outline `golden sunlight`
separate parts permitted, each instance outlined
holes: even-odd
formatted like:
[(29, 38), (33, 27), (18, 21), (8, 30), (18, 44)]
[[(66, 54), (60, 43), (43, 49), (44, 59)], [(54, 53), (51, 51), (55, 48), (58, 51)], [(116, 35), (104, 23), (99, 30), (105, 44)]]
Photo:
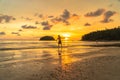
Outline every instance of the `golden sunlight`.
[(71, 35), (70, 33), (65, 33), (61, 35), (63, 36), (65, 40), (69, 40), (69, 39)]

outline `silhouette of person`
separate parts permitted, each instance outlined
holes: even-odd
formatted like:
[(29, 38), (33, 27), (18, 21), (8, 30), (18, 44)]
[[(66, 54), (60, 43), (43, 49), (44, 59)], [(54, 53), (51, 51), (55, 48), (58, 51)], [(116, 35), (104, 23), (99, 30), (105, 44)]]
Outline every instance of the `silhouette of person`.
[(59, 34), (57, 39), (58, 41), (58, 48), (62, 48), (62, 44), (61, 37)]

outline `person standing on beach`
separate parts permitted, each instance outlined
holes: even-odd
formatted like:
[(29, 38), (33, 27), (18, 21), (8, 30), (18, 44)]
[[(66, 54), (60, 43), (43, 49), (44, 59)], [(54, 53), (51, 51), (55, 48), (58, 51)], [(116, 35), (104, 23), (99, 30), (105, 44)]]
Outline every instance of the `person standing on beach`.
[(61, 37), (59, 34), (57, 39), (58, 41), (58, 48), (62, 48), (62, 44)]

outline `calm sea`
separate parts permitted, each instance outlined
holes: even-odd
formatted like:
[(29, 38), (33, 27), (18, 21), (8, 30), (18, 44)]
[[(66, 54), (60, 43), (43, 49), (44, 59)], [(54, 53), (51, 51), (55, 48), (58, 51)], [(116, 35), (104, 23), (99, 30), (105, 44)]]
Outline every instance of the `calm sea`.
[[(57, 42), (55, 41), (0, 41), (0, 64), (6, 63), (10, 63), (12, 62), (26, 60), (36, 59), (40, 59), (47, 58), (44, 56), (50, 56), (51, 54), (54, 58), (58, 58), (56, 56), (58, 55), (58, 51)], [(92, 47), (88, 45), (95, 45), (108, 44), (119, 43), (117, 42), (92, 42), (76, 41), (64, 41), (63, 44), (63, 48), (61, 52), (64, 54), (76, 54), (85, 53), (93, 51), (96, 51), (101, 49), (104, 47)]]

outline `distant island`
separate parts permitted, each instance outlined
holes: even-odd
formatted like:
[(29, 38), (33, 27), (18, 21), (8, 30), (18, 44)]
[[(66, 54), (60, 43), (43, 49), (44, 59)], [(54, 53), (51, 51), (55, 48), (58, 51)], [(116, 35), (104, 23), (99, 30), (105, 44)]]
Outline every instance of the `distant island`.
[(118, 28), (109, 29), (98, 31), (93, 32), (86, 34), (83, 36), (82, 35), (82, 40), (85, 41), (98, 41), (96, 40), (101, 41), (111, 41), (116, 40), (116, 41), (120, 40), (120, 26), (116, 27)]
[(54, 37), (50, 36), (44, 36), (40, 38), (40, 40), (45, 41), (51, 41), (55, 40)]

